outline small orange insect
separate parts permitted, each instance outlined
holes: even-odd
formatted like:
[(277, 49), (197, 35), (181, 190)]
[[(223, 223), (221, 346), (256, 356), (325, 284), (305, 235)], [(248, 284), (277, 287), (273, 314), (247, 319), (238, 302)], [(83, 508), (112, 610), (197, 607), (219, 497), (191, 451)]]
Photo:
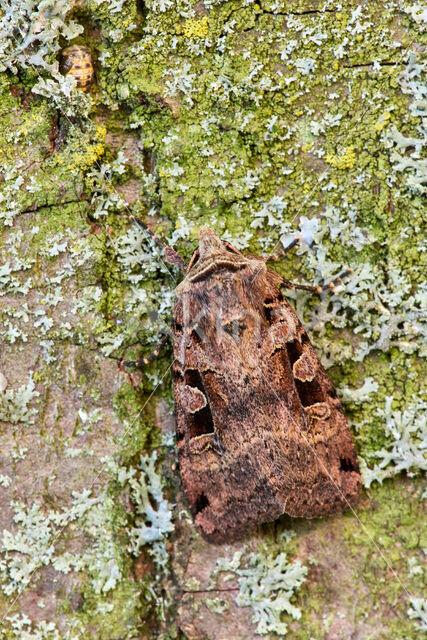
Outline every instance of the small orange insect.
[(65, 75), (72, 74), (76, 80), (76, 87), (85, 92), (94, 81), (95, 75), (90, 51), (88, 47), (81, 45), (71, 45), (62, 51), (61, 55), (62, 59), (62, 70)]

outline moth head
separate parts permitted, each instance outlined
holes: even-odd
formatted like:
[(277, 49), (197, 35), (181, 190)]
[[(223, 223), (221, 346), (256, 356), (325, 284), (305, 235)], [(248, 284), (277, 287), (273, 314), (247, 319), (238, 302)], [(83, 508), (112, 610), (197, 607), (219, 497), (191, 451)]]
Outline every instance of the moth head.
[[(214, 262), (219, 258), (222, 262), (222, 266), (224, 266), (224, 259), (226, 256), (230, 259), (229, 263), (234, 265), (236, 262), (236, 256), (240, 258), (241, 266), (247, 262), (246, 258), (228, 242), (220, 239), (212, 229), (208, 228), (202, 228), (199, 233), (199, 246), (194, 253), (188, 265), (187, 274), (191, 272), (197, 263), (199, 268), (199, 262), (206, 263)], [(233, 259), (229, 254), (234, 254)]]
[(222, 240), (218, 237), (212, 229), (208, 228), (202, 228), (199, 233), (199, 253), (200, 259), (204, 259), (213, 255), (224, 252), (224, 244)]
[(202, 228), (199, 233), (199, 248), (198, 250), (200, 259), (204, 259), (218, 254), (231, 253), (242, 256), (240, 252), (232, 246), (229, 242), (221, 240), (211, 228)]

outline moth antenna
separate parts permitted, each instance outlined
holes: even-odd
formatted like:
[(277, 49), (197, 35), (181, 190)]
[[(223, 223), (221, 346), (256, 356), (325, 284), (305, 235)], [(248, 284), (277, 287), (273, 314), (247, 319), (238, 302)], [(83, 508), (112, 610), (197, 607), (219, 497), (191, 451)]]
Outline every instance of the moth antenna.
[(132, 222), (141, 229), (152, 238), (155, 243), (162, 249), (165, 259), (169, 264), (177, 266), (181, 268), (181, 270), (185, 272), (187, 269), (187, 264), (176, 251), (162, 242), (163, 241), (151, 231), (144, 222), (132, 215), (128, 216)]

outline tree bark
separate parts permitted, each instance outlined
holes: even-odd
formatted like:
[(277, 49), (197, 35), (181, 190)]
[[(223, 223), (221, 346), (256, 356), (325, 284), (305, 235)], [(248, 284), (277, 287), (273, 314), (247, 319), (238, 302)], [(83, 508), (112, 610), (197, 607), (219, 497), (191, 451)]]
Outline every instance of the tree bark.
[[(348, 2), (345, 6), (315, 0), (48, 2), (47, 7), (0, 9), (0, 627), (5, 638), (239, 640), (286, 637), (297, 639), (415, 638), (426, 623), (422, 600), (421, 469), (425, 468), (422, 447), (421, 242), (425, 198), (425, 14), (419, 5)], [(290, 280), (324, 285), (344, 268), (354, 269), (345, 284), (316, 300), (304, 292), (291, 295), (302, 320), (343, 401), (364, 473), (365, 489), (356, 510), (321, 520), (292, 519), (285, 515), (235, 544), (211, 545), (197, 534), (179, 483), (171, 390), (171, 350), (169, 346), (143, 370), (123, 367), (121, 361), (148, 357), (168, 328), (179, 269), (167, 264), (151, 237), (130, 221), (134, 214), (187, 261), (197, 246), (197, 230), (208, 225), (245, 253), (274, 254), (296, 234), (303, 239), (293, 257), (277, 263), (276, 269)], [(69, 43), (87, 47), (95, 79), (85, 93), (75, 86), (70, 93), (56, 63)], [(53, 4), (64, 25), (73, 25), (69, 33), (53, 21)], [(36, 38), (28, 45), (22, 35), (23, 24)]]

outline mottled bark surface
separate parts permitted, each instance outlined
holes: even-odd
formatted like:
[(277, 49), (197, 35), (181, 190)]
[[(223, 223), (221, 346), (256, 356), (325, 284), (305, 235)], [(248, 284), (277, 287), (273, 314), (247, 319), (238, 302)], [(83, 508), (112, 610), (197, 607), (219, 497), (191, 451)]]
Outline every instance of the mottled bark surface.
[[(425, 12), (415, 3), (351, 3), (214, 0), (195, 3), (189, 0), (39, 2), (8, 0), (0, 10), (0, 585), (0, 637), (38, 639), (121, 639), (240, 640), (285, 637), (301, 640), (414, 639), (427, 627), (423, 587), (422, 490), (420, 470), (425, 469), (425, 402), (420, 398), (424, 372), (422, 357), (423, 212), (425, 207)], [(166, 265), (152, 241), (128, 220), (132, 212), (188, 259), (196, 246), (198, 229), (209, 226), (244, 252), (269, 255), (298, 234), (303, 239), (293, 258), (277, 263), (277, 270), (291, 280), (322, 284), (350, 265), (354, 273), (336, 293), (315, 299), (301, 292), (290, 297), (337, 389), (353, 433), (366, 484), (358, 508), (343, 515), (311, 521), (283, 517), (233, 545), (212, 546), (197, 535), (181, 490), (174, 440), (170, 347), (143, 371), (124, 372), (118, 361), (149, 355), (168, 326), (179, 270)], [(97, 77), (87, 94), (58, 72), (60, 51), (70, 43), (88, 46)]]

